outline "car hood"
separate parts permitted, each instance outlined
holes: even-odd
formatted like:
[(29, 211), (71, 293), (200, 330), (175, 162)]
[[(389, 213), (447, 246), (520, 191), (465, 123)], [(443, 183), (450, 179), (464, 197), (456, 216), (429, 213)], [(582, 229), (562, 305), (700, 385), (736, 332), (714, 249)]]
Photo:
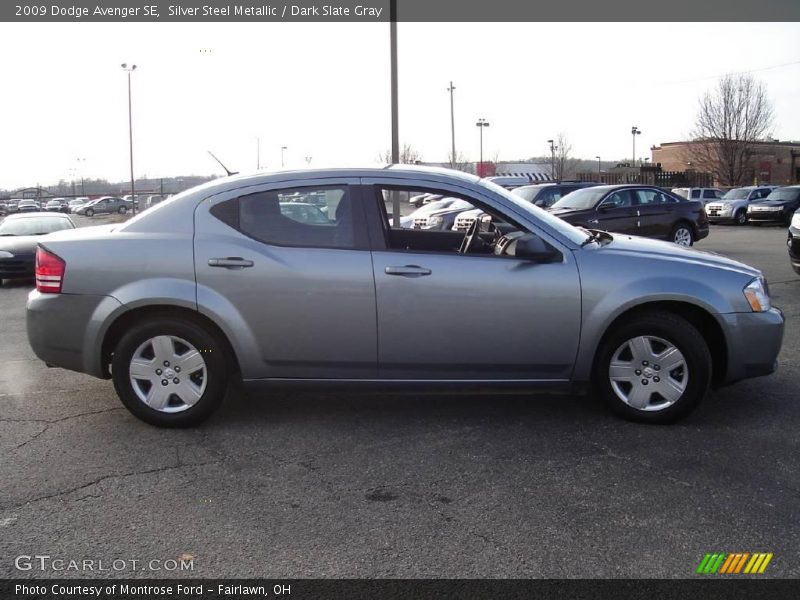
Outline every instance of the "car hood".
[(765, 206), (780, 207), (794, 203), (790, 200), (759, 200), (759, 201), (750, 202), (750, 206)]
[(38, 243), (46, 235), (39, 235), (35, 236), (6, 236), (0, 237), (0, 250), (10, 252), (14, 254), (29, 254), (34, 253)]
[(621, 234), (613, 234), (614, 240), (601, 248), (608, 251), (622, 253), (629, 255), (633, 254), (660, 260), (666, 260), (696, 264), (733, 271), (754, 277), (760, 276), (761, 272), (757, 269), (741, 262), (722, 256), (713, 252), (698, 250), (692, 247), (685, 247), (670, 242)]

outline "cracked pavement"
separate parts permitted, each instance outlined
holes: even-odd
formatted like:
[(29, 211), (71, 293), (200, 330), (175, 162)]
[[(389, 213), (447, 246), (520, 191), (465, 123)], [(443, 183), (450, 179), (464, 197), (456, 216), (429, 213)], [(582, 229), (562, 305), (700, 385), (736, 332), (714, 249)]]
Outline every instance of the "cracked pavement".
[[(232, 389), (222, 410), (203, 426), (189, 430), (159, 430), (141, 423), (120, 406), (110, 382), (45, 366), (33, 356), (25, 336), (24, 305), (30, 283), (5, 284), (0, 296), (0, 577), (77, 576), (81, 573), (16, 572), (13, 558), (21, 554), (45, 554), (66, 559), (176, 559), (184, 554), (195, 556), (193, 577), (690, 577), (706, 551), (774, 552), (767, 576), (800, 576), (800, 516), (798, 326), (800, 280), (788, 266), (784, 228), (715, 226), (699, 247), (741, 259), (765, 270), (775, 302), (789, 318), (778, 374), (715, 391), (691, 417), (668, 428), (633, 424), (614, 418), (590, 397), (561, 397), (282, 393), (247, 395)], [(124, 571), (118, 577), (180, 576), (186, 573)]]

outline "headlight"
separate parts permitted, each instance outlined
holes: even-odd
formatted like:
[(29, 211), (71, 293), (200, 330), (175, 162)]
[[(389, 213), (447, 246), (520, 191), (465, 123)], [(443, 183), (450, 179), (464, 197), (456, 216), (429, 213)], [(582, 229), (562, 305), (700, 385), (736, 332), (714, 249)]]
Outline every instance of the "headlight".
[(6, 251), (0, 251), (0, 258), (12, 258), (15, 256), (11, 253)]
[(792, 218), (791, 225), (791, 226), (795, 228), (800, 229), (800, 212), (795, 212)]
[(755, 312), (764, 312), (770, 309), (771, 305), (770, 299), (765, 287), (762, 276), (754, 279), (744, 288), (743, 292), (751, 308)]

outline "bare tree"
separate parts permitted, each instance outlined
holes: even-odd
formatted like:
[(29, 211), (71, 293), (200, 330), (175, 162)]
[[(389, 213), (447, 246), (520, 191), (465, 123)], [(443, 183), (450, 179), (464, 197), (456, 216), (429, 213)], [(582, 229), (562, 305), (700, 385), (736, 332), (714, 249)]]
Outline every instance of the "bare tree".
[[(400, 151), (399, 162), (402, 164), (413, 164), (422, 161), (422, 154), (407, 144), (404, 144), (401, 153)], [(387, 150), (380, 154), (379, 155), (379, 161), (389, 164), (393, 163), (391, 150)]]
[(454, 158), (451, 151), (448, 155), (448, 162), (449, 166), (453, 169), (470, 173), (474, 173), (475, 171), (473, 163), (469, 162), (461, 152), (457, 152), (455, 159)]
[(716, 88), (707, 92), (700, 100), (697, 118), (685, 158), (697, 170), (711, 173), (721, 186), (733, 186), (745, 184), (753, 169), (753, 152), (756, 145), (770, 135), (774, 120), (774, 113), (764, 85), (749, 74), (727, 75), (720, 80)]
[(555, 140), (554, 155), (550, 160), (554, 160), (554, 173), (557, 180), (562, 180), (576, 176), (581, 160), (571, 157), (572, 146), (566, 134), (561, 131)]

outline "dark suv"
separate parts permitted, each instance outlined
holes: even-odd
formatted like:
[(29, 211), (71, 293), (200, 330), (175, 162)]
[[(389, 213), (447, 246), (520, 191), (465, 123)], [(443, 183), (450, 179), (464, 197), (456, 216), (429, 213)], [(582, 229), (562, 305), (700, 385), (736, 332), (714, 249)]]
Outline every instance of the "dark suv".
[(589, 228), (663, 239), (685, 246), (689, 246), (708, 235), (708, 219), (700, 200), (688, 200), (657, 187), (636, 185), (603, 185), (576, 190), (555, 203), (549, 210), (555, 215), (572, 224)]
[(747, 220), (754, 224), (766, 222), (779, 223), (789, 225), (794, 213), (800, 206), (800, 186), (787, 186), (773, 190), (764, 200), (756, 200), (748, 205), (747, 214)]
[(585, 182), (561, 182), (557, 183), (547, 183), (523, 186), (512, 190), (513, 194), (517, 195), (539, 207), (548, 208), (564, 196), (576, 190), (588, 187), (593, 187), (600, 184)]

